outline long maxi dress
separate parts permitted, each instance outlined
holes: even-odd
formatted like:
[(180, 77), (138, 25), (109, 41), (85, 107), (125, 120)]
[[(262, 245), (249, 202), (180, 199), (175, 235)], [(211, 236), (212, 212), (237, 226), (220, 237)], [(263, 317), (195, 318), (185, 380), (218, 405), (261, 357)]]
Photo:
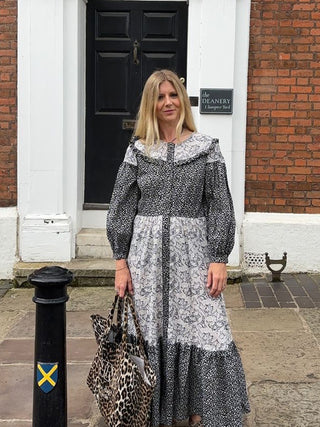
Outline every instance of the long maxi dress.
[(223, 295), (216, 298), (210, 296), (206, 287), (209, 262), (226, 262), (234, 244), (235, 221), (232, 201), (227, 180), (225, 163), (219, 148), (218, 140), (199, 133), (193, 133), (188, 139), (178, 144), (162, 142), (154, 146), (148, 154), (141, 141), (136, 140), (129, 145), (124, 160), (119, 169), (110, 205), (107, 222), (107, 234), (116, 259), (127, 259), (133, 281), (135, 305), (145, 340), (148, 356), (157, 376), (157, 383), (152, 405), (151, 426), (171, 425), (174, 419), (183, 420), (193, 414), (199, 414), (202, 418), (204, 427), (234, 427), (242, 425), (242, 414), (249, 411), (245, 379), (240, 357), (232, 337), (227, 317)]

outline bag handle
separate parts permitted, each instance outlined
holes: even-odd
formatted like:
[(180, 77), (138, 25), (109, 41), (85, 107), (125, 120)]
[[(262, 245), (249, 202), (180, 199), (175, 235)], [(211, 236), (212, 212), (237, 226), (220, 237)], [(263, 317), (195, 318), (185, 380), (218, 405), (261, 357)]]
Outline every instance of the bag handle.
[(120, 327), (122, 322), (123, 303), (123, 299), (119, 298), (119, 295), (115, 295), (115, 297), (108, 316), (107, 321), (107, 334), (110, 330), (113, 322), (114, 314), (114, 313), (117, 307), (117, 327)]
[(132, 297), (127, 293), (126, 292), (124, 299), (124, 314), (123, 329), (122, 342), (122, 346), (126, 346), (125, 345), (127, 341), (128, 329), (128, 307), (130, 307), (136, 331), (137, 337), (137, 343), (140, 349), (145, 356), (144, 341), (142, 334), (137, 316), (132, 299)]

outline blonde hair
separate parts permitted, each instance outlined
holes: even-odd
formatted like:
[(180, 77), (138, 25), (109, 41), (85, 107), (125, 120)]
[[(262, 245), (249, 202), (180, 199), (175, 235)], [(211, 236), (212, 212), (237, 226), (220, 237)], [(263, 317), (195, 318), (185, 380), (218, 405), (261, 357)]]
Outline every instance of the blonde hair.
[(196, 129), (191, 111), (191, 107), (188, 95), (184, 86), (177, 75), (173, 72), (169, 70), (163, 69), (152, 73), (147, 80), (144, 87), (141, 100), (134, 133), (134, 137), (139, 137), (146, 146), (148, 152), (152, 145), (157, 145), (160, 141), (159, 127), (156, 113), (156, 109), (159, 93), (159, 88), (162, 83), (166, 81), (170, 82), (177, 93), (181, 105), (180, 116), (176, 129), (176, 137), (178, 141), (184, 127), (193, 132), (197, 130)]

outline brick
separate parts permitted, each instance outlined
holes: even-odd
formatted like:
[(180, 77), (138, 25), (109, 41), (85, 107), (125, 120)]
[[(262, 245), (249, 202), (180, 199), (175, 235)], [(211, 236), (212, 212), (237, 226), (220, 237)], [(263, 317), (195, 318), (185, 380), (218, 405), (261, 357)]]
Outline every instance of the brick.
[[(294, 111), (291, 111), (287, 109), (282, 109), (284, 110), (280, 110), (272, 111), (271, 114), (272, 117), (294, 117), (295, 114)], [(280, 106), (279, 108), (281, 108)]]
[(303, 175), (307, 175), (311, 174), (311, 172), (310, 168), (302, 167), (288, 167), (288, 173), (292, 175), (297, 175), (301, 174)]
[[(255, 28), (255, 35), (250, 36), (250, 49), (248, 89), (248, 96), (253, 102), (248, 104), (248, 120), (247, 143), (250, 167), (247, 171), (247, 179), (258, 179), (260, 183), (272, 184), (269, 188), (246, 185), (246, 190), (251, 197), (246, 197), (246, 207), (255, 212), (313, 212), (318, 212), (319, 206), (308, 205), (312, 199), (319, 200), (319, 189), (313, 189), (312, 185), (320, 183), (320, 167), (318, 162), (320, 158), (320, 145), (316, 146), (315, 141), (320, 142), (320, 33), (320, 13), (316, 10), (314, 1), (296, 2), (289, 0), (271, 2), (267, 1), (252, 3), (253, 19), (252, 24)], [(272, 4), (271, 9), (266, 9), (265, 4)], [(259, 147), (260, 143), (269, 145)], [(265, 197), (269, 191), (271, 197)], [(272, 154), (267, 156), (266, 151)], [(300, 204), (306, 203), (307, 207)], [(255, 150), (249, 150), (250, 146)]]
[(270, 308), (275, 307), (279, 307), (279, 304), (277, 300), (274, 296), (261, 296), (261, 300), (264, 307)]
[(16, 74), (16, 70), (17, 42), (16, 44), (17, 32), (16, 24), (17, 18), (17, 1), (2, 1), (0, 4), (0, 130), (0, 174), (1, 178), (0, 201), (0, 206), (12, 206), (16, 204), (16, 142), (17, 138), (16, 131), (16, 83), (17, 79)]
[(273, 133), (274, 132), (275, 132), (279, 134), (294, 134), (295, 132), (295, 128), (293, 127), (288, 127), (285, 126), (281, 127), (274, 127), (271, 129)]
[(312, 87), (306, 87), (294, 86), (290, 86), (291, 92), (294, 93), (304, 93), (302, 94), (308, 93), (312, 93)]
[(310, 166), (320, 166), (320, 158), (318, 161), (318, 159), (316, 160), (312, 159), (308, 159), (307, 161), (307, 165)]
[(299, 11), (304, 10), (313, 11), (315, 8), (315, 6), (312, 1), (312, 4), (306, 4), (310, 2), (309, 0), (302, 0), (297, 4), (293, 5), (293, 10), (295, 10)]
[(292, 166), (294, 164), (293, 160), (291, 160), (288, 158), (282, 158), (278, 159), (272, 159), (270, 160), (270, 164), (276, 166)]
[[(314, 27), (314, 22), (310, 20), (293, 20), (293, 27), (301, 27), (299, 28), (305, 27), (303, 28), (307, 27), (311, 28)], [(311, 32), (312, 34), (312, 29)]]
[(272, 100), (275, 101), (294, 101), (295, 99), (295, 95), (293, 94), (288, 93), (284, 94), (281, 94), (277, 93), (279, 94), (274, 94)]
[(285, 206), (286, 204), (286, 200), (284, 199), (276, 198), (275, 201), (275, 205), (280, 206)]
[(294, 77), (287, 78), (283, 77), (276, 77), (278, 78), (274, 78), (273, 83), (277, 85), (295, 85), (296, 83), (296, 78)]
[(278, 92), (281, 93), (289, 93), (290, 91), (290, 86), (278, 86)]

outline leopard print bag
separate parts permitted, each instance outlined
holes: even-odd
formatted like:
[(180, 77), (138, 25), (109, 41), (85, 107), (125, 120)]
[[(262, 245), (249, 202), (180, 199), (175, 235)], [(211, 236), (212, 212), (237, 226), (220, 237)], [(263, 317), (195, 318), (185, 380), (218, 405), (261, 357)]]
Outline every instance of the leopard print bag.
[[(91, 319), (98, 346), (97, 351), (87, 378), (87, 383), (90, 389), (95, 396), (101, 413), (105, 420), (107, 427), (148, 427), (150, 423), (150, 411), (152, 396), (156, 381), (156, 377), (148, 361), (144, 348), (144, 342), (131, 296), (127, 293), (123, 299), (116, 296), (107, 319), (99, 315), (92, 315)], [(134, 343), (127, 342), (128, 326), (128, 313), (130, 307), (136, 331), (137, 338)], [(117, 322), (114, 326), (113, 321), (116, 308), (117, 308)]]

